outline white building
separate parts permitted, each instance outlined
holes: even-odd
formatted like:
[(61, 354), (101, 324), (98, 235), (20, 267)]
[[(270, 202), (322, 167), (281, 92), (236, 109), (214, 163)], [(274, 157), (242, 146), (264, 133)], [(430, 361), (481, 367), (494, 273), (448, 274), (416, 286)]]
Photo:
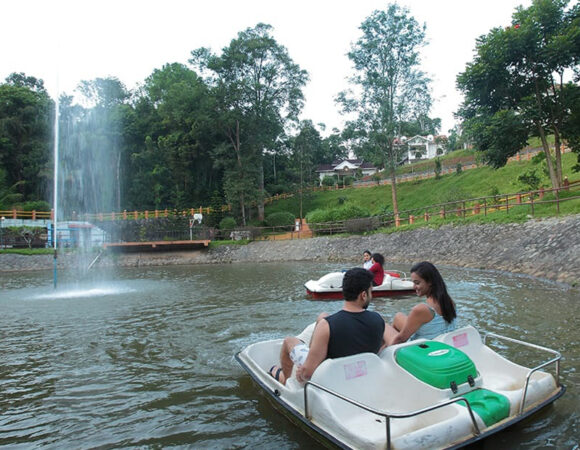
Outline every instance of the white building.
[(444, 153), (444, 148), (441, 143), (437, 143), (435, 138), (431, 135), (425, 137), (417, 135), (406, 140), (402, 139), (405, 145), (407, 145), (407, 155), (406, 159), (409, 163), (424, 159), (431, 159)]
[(335, 161), (331, 164), (321, 165), (317, 168), (316, 172), (319, 174), (320, 182), (327, 176), (331, 177), (335, 175), (339, 177), (349, 176), (353, 176), (360, 170), (362, 176), (368, 176), (377, 172), (378, 170), (373, 164), (357, 159), (346, 159), (339, 161)]

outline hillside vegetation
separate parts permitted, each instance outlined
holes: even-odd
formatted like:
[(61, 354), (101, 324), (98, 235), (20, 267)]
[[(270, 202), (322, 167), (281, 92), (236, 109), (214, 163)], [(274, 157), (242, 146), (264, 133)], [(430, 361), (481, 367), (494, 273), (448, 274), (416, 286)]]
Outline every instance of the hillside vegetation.
[[(397, 183), (397, 192), (400, 211), (420, 209), (431, 205), (473, 198), (532, 191), (533, 187), (518, 179), (521, 175), (535, 173), (539, 181), (539, 187), (550, 188), (550, 181), (545, 169), (546, 164), (539, 156), (529, 161), (512, 162), (499, 169), (484, 166), (451, 174), (443, 175), (438, 179), (434, 178)], [(371, 187), (350, 187), (343, 189), (328, 191), (305, 192), (303, 196), (303, 212), (304, 218), (311, 211), (322, 209), (337, 208), (346, 204), (350, 204), (365, 208), (373, 215), (387, 214), (392, 212), (391, 185), (378, 185)], [(282, 211), (289, 211), (299, 218), (300, 204), (299, 194), (294, 197), (272, 203), (266, 209), (266, 215)], [(572, 182), (580, 179), (580, 173), (571, 172), (578, 155), (569, 153), (563, 155), (563, 174)], [(580, 200), (561, 203), (560, 214), (580, 213)], [(557, 214), (555, 205), (536, 208), (534, 216), (551, 215)], [(522, 214), (512, 214), (502, 221), (519, 220), (519, 216), (526, 217), (528, 213), (527, 208), (522, 208)], [(455, 152), (441, 158), (442, 166), (448, 166), (450, 159), (458, 157)], [(482, 214), (476, 220), (495, 220), (489, 215), (486, 219)], [(423, 166), (418, 172), (426, 170)], [(565, 192), (560, 197), (566, 197)], [(462, 157), (466, 156), (463, 152)]]

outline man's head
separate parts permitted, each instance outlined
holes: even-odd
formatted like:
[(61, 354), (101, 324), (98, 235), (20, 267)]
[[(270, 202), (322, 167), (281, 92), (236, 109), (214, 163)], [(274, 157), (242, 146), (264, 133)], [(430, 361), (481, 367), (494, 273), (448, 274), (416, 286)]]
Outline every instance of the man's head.
[(367, 307), (371, 297), (371, 292), (370, 290), (372, 285), (373, 275), (370, 271), (362, 268), (352, 268), (345, 273), (342, 286), (344, 299), (347, 301), (356, 301), (360, 294), (365, 293), (367, 300)]

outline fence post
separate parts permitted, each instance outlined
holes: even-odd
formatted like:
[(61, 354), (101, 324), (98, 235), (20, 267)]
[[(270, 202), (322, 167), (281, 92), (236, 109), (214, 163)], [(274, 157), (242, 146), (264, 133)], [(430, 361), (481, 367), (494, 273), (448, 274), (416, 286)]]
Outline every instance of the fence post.
[(509, 197), (506, 193), (506, 213), (509, 214)]
[(157, 219), (159, 216), (159, 212), (156, 208), (154, 211), (154, 217)]
[(36, 220), (36, 210), (33, 210), (32, 213), (32, 219), (33, 221)]
[(445, 209), (444, 207), (440, 209), (440, 218), (445, 219)]
[(115, 212), (112, 212), (111, 215), (111, 220), (114, 221), (116, 220), (116, 216)]
[(544, 196), (544, 188), (542, 187), (540, 187), (539, 194), (539, 199), (542, 200)]
[(561, 213), (560, 212), (559, 201), (559, 189), (557, 189), (556, 188), (555, 193), (557, 208), (557, 214)]
[(533, 203), (534, 198), (532, 192), (530, 195), (531, 214), (533, 217), (534, 215), (534, 201)]
[(517, 204), (521, 204), (521, 194), (517, 193), (519, 194), (516, 194), (516, 200)]
[(424, 219), (426, 223), (429, 219), (429, 215), (427, 211), (425, 211), (424, 215)]
[(123, 213), (123, 219), (126, 220), (127, 218), (127, 210), (124, 210)]
[(473, 214), (476, 215), (478, 215), (480, 212), (480, 206), (479, 202), (476, 202), (474, 206)]
[(50, 220), (51, 222), (54, 221), (54, 211), (55, 210), (51, 209), (50, 214)]
[(400, 217), (398, 213), (395, 217), (395, 226), (398, 227), (400, 226)]
[(484, 216), (488, 215), (487, 214), (487, 202), (485, 197), (484, 199)]
[(414, 222), (414, 217), (413, 215), (409, 215), (409, 223), (411, 226)]
[(168, 215), (168, 212), (167, 207), (164, 211), (164, 215), (167, 219)]
[(565, 190), (569, 190), (569, 181), (567, 176), (565, 176), (563, 181), (563, 185)]
[(145, 219), (148, 219), (149, 215), (148, 210), (145, 210)]
[(136, 211), (134, 211), (134, 218), (135, 220), (138, 219), (138, 212)]

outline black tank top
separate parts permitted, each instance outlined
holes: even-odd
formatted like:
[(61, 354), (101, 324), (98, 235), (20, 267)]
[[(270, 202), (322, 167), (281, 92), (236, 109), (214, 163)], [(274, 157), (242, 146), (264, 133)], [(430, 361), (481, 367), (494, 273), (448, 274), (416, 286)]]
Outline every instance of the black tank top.
[(324, 319), (329, 323), (330, 333), (328, 347), (327, 358), (334, 358), (348, 356), (360, 353), (367, 352), (377, 353), (381, 347), (385, 325), (384, 321), (378, 313), (366, 310), (358, 313), (349, 312), (342, 310)]

